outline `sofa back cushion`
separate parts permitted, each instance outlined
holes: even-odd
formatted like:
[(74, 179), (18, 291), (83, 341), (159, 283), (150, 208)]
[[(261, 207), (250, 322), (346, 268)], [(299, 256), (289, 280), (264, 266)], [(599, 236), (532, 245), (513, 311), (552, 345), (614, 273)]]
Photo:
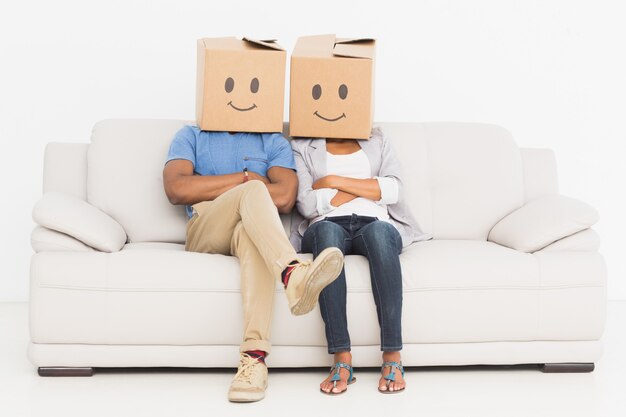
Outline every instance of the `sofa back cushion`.
[(467, 239), (486, 240), (490, 229), (504, 216), (524, 204), (523, 168), (520, 151), (509, 132), (496, 125), (473, 123), (432, 122), (428, 123), (379, 123), (385, 133), (392, 141), (395, 150), (403, 165), (405, 195), (422, 230), (433, 235), (435, 239)]
[[(424, 231), (433, 234), (436, 239), (471, 239), (486, 240), (491, 227), (504, 216), (524, 203), (523, 171), (520, 153), (509, 132), (495, 125), (464, 123), (380, 123), (381, 128), (391, 140), (404, 168), (404, 191), (413, 213)], [(163, 190), (162, 172), (169, 145), (176, 132), (188, 122), (178, 120), (106, 120), (95, 124), (87, 156), (87, 201), (110, 215), (124, 227), (130, 242), (184, 242), (186, 217), (183, 206), (171, 206)], [(288, 217), (282, 215), (284, 223), (288, 229)]]
[(87, 201), (110, 215), (123, 226), (128, 236), (129, 242), (184, 242), (186, 216), (183, 206), (173, 206), (168, 200), (163, 187), (162, 172), (170, 143), (177, 131), (185, 125), (185, 121), (175, 120), (107, 120), (97, 123), (93, 128), (91, 142), (87, 156)]

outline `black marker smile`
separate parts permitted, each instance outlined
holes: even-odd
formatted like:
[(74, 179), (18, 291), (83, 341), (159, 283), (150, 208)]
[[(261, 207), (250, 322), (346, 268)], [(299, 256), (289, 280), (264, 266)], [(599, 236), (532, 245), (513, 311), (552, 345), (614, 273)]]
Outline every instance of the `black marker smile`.
[(333, 119), (330, 119), (323, 116), (318, 113), (318, 111), (315, 111), (314, 114), (315, 115), (323, 120), (332, 122), (340, 120), (342, 118), (346, 118), (346, 117), (345, 113), (343, 113), (339, 116)]
[(226, 104), (228, 105), (235, 109), (239, 111), (247, 111), (251, 110), (258, 107), (254, 104), (251, 106), (247, 108), (239, 108), (232, 104), (232, 101), (230, 101)]

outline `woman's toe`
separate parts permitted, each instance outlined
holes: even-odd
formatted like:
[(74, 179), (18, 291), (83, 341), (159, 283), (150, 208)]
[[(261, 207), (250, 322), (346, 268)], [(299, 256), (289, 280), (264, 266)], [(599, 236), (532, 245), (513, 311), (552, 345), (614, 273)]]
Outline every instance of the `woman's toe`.
[(391, 391), (397, 391), (402, 389), (404, 385), (404, 383), (402, 382), (396, 382), (392, 383)]
[(333, 389), (332, 388), (333, 393), (337, 393), (341, 392), (346, 389), (346, 383), (342, 382), (344, 381), (339, 381)]

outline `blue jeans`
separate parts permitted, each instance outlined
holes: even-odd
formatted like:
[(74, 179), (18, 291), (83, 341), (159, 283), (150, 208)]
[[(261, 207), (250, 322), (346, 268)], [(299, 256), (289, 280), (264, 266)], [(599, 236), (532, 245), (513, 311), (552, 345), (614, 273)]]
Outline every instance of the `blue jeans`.
[[(402, 250), (402, 239), (396, 228), (390, 223), (369, 217), (352, 214), (348, 216), (328, 217), (310, 226), (304, 234), (302, 242), (302, 252), (310, 252), (316, 258), (321, 251), (329, 247), (337, 247), (346, 255), (352, 254), (365, 256), (369, 263), (372, 292), (376, 306), (380, 329), (381, 351), (398, 351), (402, 349), (401, 321), (402, 305), (402, 277), (399, 256)], [(350, 351), (351, 345), (347, 324), (346, 307), (346, 281), (344, 269), (336, 280), (322, 291), (319, 298), (321, 313), (324, 322), (329, 354), (333, 354), (337, 352)]]

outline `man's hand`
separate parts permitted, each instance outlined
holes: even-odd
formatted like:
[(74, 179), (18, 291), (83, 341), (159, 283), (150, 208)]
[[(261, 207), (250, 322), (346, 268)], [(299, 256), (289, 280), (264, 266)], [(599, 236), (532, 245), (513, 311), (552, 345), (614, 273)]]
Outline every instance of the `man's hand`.
[(269, 184), (271, 183), (269, 179), (266, 177), (256, 173), (257, 172), (249, 171), (248, 172), (249, 180), (259, 180), (265, 183), (265, 184)]
[[(244, 172), (239, 172), (222, 175), (194, 175), (193, 165), (190, 161), (184, 160), (172, 160), (165, 165), (163, 172), (164, 189), (169, 200), (172, 204), (186, 204), (190, 205), (202, 201), (210, 201), (215, 199), (225, 192), (243, 183), (244, 181)], [(248, 176), (249, 180), (259, 180), (268, 186), (271, 182), (268, 178), (257, 173), (249, 171)]]
[[(173, 160), (167, 163), (163, 171), (164, 188), (169, 201), (173, 204), (184, 204), (191, 205), (203, 201), (211, 201), (218, 197), (225, 192), (244, 183), (244, 172), (221, 175), (194, 175), (192, 162), (185, 160)], [(298, 183), (296, 174), (293, 170), (280, 167), (273, 167), (268, 170), (268, 178), (255, 172), (248, 171), (248, 180), (259, 180), (265, 184), (277, 208), (280, 213), (289, 213), (295, 203)]]

